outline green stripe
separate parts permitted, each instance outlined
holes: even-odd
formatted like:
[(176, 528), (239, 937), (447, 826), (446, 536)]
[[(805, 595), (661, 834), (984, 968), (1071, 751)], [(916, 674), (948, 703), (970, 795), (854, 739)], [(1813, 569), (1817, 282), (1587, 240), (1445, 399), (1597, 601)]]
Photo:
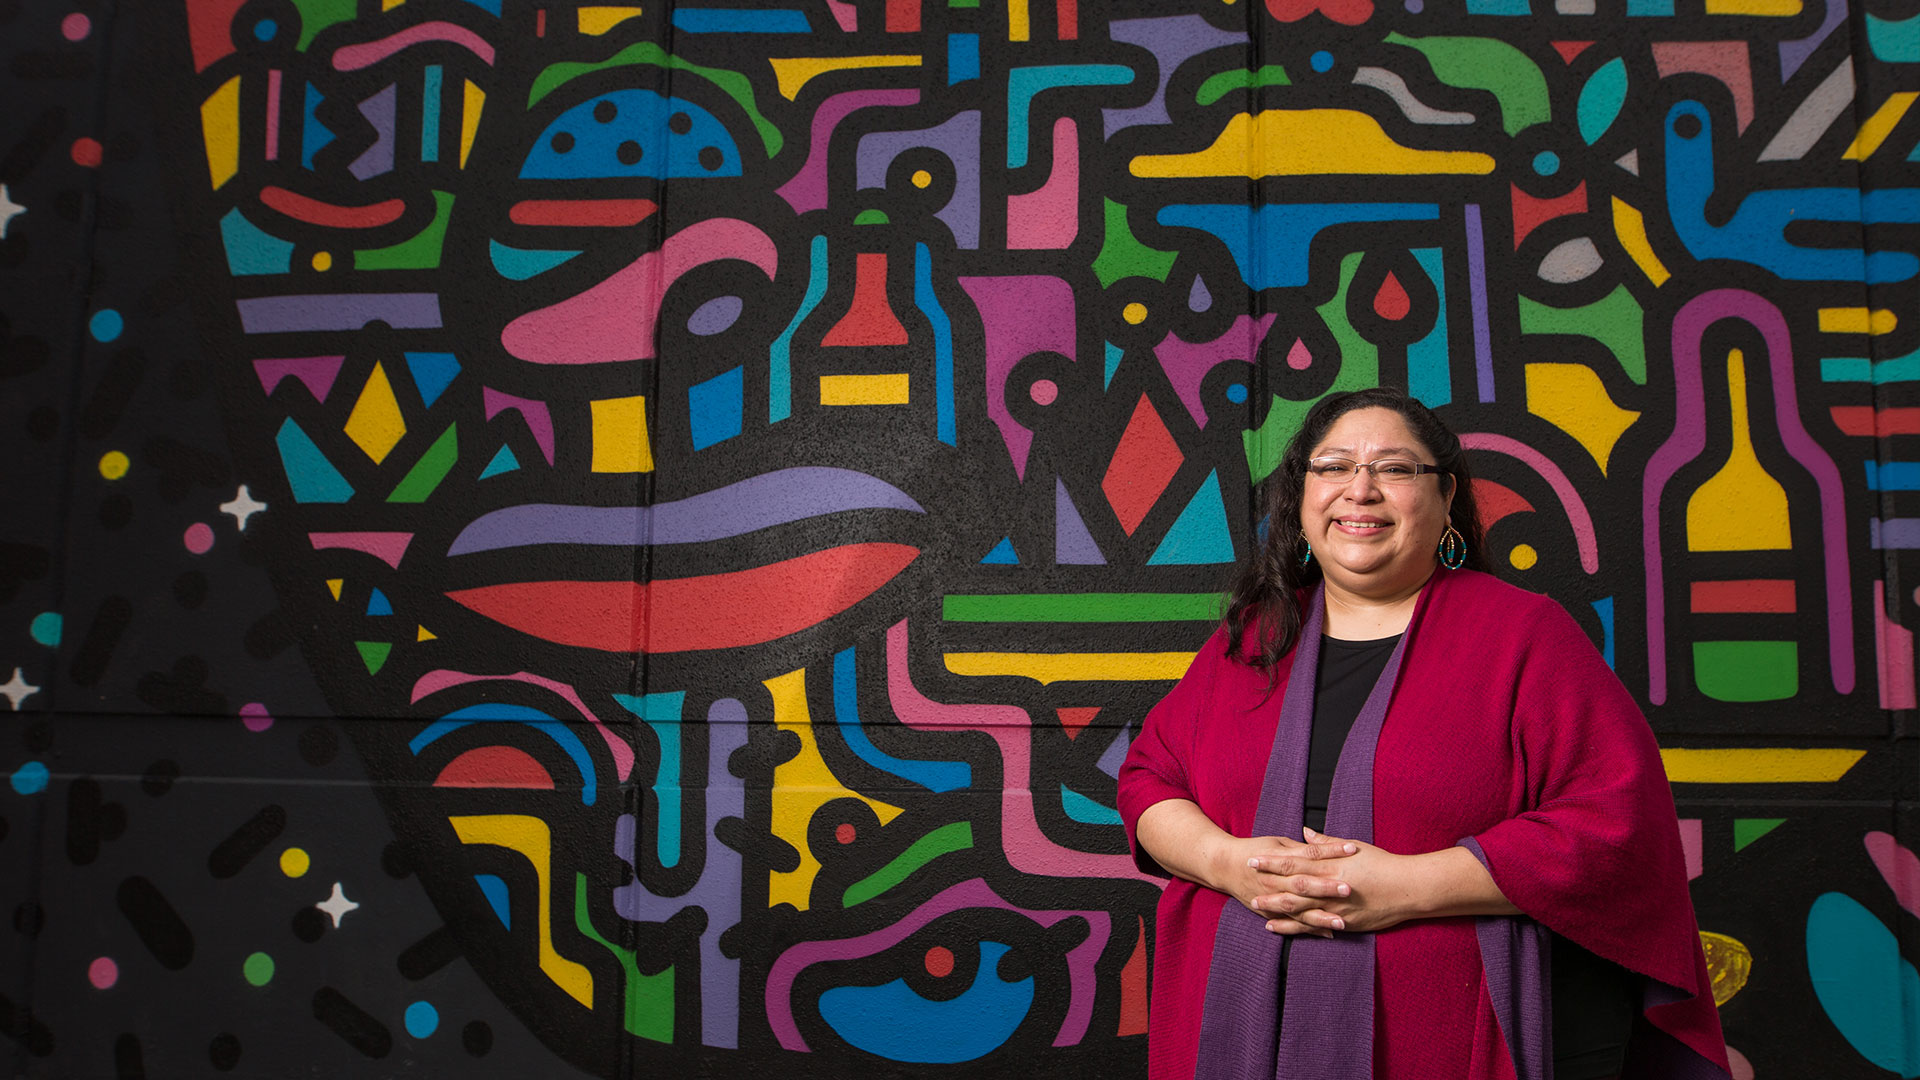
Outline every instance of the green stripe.
[(576, 872), (575, 904), (577, 929), (587, 937), (607, 949), (621, 965), (625, 976), (625, 1006), (624, 1026), (630, 1034), (657, 1042), (672, 1043), (674, 1018), (675, 967), (670, 965), (662, 972), (647, 976), (640, 971), (634, 950), (623, 948), (606, 939), (594, 927), (589, 913), (587, 877)]
[(938, 856), (972, 847), (973, 840), (970, 822), (960, 821), (933, 830), (917, 840), (898, 856), (870, 876), (848, 887), (843, 896), (843, 908), (851, 907), (880, 895)]
[(956, 622), (1022, 622), (1107, 623), (1190, 621), (1214, 621), (1221, 616), (1221, 596), (1215, 593), (1088, 593), (1070, 594), (950, 595), (943, 598), (943, 619)]

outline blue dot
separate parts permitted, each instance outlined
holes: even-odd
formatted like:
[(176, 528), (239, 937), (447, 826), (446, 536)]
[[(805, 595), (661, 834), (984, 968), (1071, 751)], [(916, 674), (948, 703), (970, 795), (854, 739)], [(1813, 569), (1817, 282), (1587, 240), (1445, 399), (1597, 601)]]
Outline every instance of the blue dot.
[(1225, 395), (1230, 402), (1237, 404), (1243, 403), (1247, 400), (1248, 394), (1247, 388), (1244, 384), (1233, 383), (1226, 388)]
[(34, 618), (30, 626), (30, 633), (34, 641), (45, 646), (56, 647), (60, 642), (63, 623), (62, 616), (54, 612), (43, 612)]
[(277, 33), (278, 29), (277, 22), (272, 19), (261, 19), (253, 28), (254, 35), (258, 41), (265, 42), (271, 41)]
[(29, 761), (21, 766), (11, 777), (11, 784), (15, 791), (23, 795), (31, 795), (43, 791), (47, 786), (50, 774), (46, 765), (38, 761)]
[(1329, 51), (1321, 50), (1314, 53), (1310, 59), (1311, 65), (1316, 72), (1323, 73), (1329, 71), (1333, 64), (1333, 56)]
[(115, 309), (102, 309), (91, 317), (89, 324), (91, 334), (99, 342), (111, 342), (119, 337), (125, 327), (122, 317)]
[(1533, 167), (1537, 174), (1544, 176), (1554, 175), (1560, 167), (1560, 159), (1555, 152), (1548, 150), (1537, 154), (1533, 160)]
[(1405, 0), (1404, 8), (1411, 13), (1418, 14), (1422, 12), (1424, 7), (1423, 0)]
[(409, 1035), (415, 1038), (425, 1038), (436, 1032), (439, 1021), (437, 1010), (428, 1001), (417, 1001), (407, 1007), (404, 1016), (405, 1027)]

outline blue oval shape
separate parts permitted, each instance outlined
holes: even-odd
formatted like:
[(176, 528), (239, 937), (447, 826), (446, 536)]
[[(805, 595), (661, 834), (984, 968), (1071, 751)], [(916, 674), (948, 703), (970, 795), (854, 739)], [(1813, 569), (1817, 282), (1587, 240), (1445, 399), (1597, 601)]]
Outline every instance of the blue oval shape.
[(1577, 105), (1578, 124), (1582, 138), (1589, 145), (1596, 143), (1607, 131), (1618, 116), (1625, 102), (1628, 88), (1628, 79), (1623, 59), (1616, 57), (1598, 69), (1581, 90)]
[(1004, 1044), (1026, 1017), (1034, 1001), (1035, 985), (1032, 977), (1004, 983), (995, 972), (999, 961), (1011, 949), (1006, 944), (981, 940), (979, 964), (973, 985), (956, 998), (938, 1003), (921, 996), (900, 979), (875, 987), (841, 986), (826, 990), (819, 998), (819, 1013), (831, 1028), (850, 1045), (889, 1060), (918, 1063), (956, 1063), (978, 1059)]
[(1909, 1041), (1907, 1007), (1920, 999), (1920, 972), (1900, 954), (1898, 940), (1879, 918), (1852, 898), (1836, 891), (1818, 897), (1808, 915), (1806, 949), (1809, 975), (1819, 1001), (1834, 1026), (1859, 1053), (1874, 1064), (1909, 1078), (1920, 1076), (1920, 1047)]

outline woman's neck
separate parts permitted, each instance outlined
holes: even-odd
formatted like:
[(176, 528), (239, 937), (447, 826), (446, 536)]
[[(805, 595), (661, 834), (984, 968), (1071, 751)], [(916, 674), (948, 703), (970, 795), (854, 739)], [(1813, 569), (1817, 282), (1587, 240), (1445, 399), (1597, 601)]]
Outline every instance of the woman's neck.
[(1388, 591), (1357, 591), (1327, 577), (1324, 635), (1339, 640), (1365, 641), (1395, 636), (1405, 632), (1417, 605), (1421, 590), (1431, 578), (1430, 574), (1416, 582)]

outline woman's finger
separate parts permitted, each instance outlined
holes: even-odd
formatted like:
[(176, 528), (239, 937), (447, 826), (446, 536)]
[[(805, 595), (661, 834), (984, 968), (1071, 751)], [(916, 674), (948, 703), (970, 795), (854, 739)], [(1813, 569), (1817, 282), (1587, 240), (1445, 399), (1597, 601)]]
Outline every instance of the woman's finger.
[(1320, 928), (1292, 917), (1269, 919), (1265, 928), (1271, 932), (1285, 936), (1304, 935), (1308, 934), (1325, 938), (1333, 938), (1332, 929)]

